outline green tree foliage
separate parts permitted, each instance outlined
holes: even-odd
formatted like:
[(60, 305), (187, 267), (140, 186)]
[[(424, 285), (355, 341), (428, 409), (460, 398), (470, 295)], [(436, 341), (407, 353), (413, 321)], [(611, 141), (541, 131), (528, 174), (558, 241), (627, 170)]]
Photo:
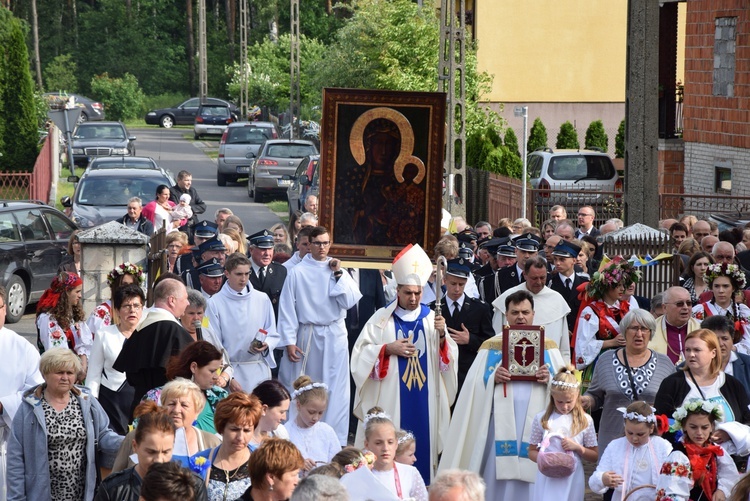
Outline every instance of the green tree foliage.
[(507, 127), (504, 139), (504, 143), (507, 148), (513, 153), (520, 158), (521, 157), (518, 139), (514, 131), (511, 127)]
[[(325, 63), (317, 67), (313, 80), (318, 88), (330, 87), (367, 88), (412, 91), (436, 91), (439, 54), (439, 43), (440, 23), (433, 9), (421, 8), (412, 0), (360, 0), (356, 5), (354, 15), (337, 34), (336, 40), (326, 54)], [(499, 130), (504, 125), (499, 115), (479, 103), (491, 86), (492, 78), (488, 73), (477, 71), (476, 46), (468, 41), (465, 56), (466, 104), (466, 136), (492, 125)]]
[(30, 70), (28, 52), (25, 40), (25, 33), (22, 23), (5, 9), (0, 7), (0, 114), (3, 124), (0, 128), (0, 168), (5, 171), (29, 171), (33, 169), (38, 150), (37, 118), (35, 112), (34, 88)]
[(585, 148), (589, 149), (594, 148), (598, 148), (605, 152), (608, 150), (608, 136), (605, 131), (602, 120), (597, 120), (591, 122), (586, 132), (585, 139)]
[(577, 132), (573, 125), (568, 120), (562, 124), (556, 140), (556, 149), (580, 149), (580, 144), (578, 138)]
[[(288, 109), (290, 97), (290, 35), (280, 35), (279, 44), (268, 40), (248, 48), (248, 58), (249, 98), (251, 103), (260, 106), (268, 106), (276, 110)], [(313, 84), (310, 77), (316, 67), (323, 65), (326, 49), (324, 45), (317, 40), (301, 35), (300, 40), (300, 91), (302, 103), (308, 105), (305, 109), (309, 109), (311, 105), (320, 105), (321, 90)], [(236, 64), (226, 70), (232, 76), (227, 87), (228, 95), (234, 99), (239, 100), (241, 78), (240, 65)], [(303, 115), (305, 119), (310, 118)]]
[(95, 95), (100, 96), (108, 118), (115, 120), (125, 120), (135, 118), (141, 115), (143, 106), (144, 96), (140, 88), (137, 79), (132, 75), (126, 72), (123, 78), (112, 78), (106, 73), (93, 77), (91, 84), (91, 88)]
[(77, 70), (77, 64), (70, 53), (57, 56), (44, 68), (44, 74), (45, 88), (51, 91), (64, 91), (70, 93), (75, 93), (78, 91)]
[(527, 150), (529, 153), (541, 148), (546, 148), (548, 139), (546, 128), (542, 121), (538, 116), (534, 121), (530, 131), (530, 133), (527, 145)]
[(623, 119), (619, 125), (615, 140), (615, 158), (624, 158), (625, 148), (625, 119)]

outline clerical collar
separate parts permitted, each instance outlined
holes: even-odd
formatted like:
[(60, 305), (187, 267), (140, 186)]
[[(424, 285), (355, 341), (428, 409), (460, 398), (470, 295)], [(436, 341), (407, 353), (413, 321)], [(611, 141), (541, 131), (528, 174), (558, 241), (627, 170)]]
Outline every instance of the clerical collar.
[(397, 306), (394, 312), (400, 318), (405, 321), (412, 321), (416, 320), (419, 316), (421, 312), (421, 304), (416, 309), (412, 310), (408, 310)]

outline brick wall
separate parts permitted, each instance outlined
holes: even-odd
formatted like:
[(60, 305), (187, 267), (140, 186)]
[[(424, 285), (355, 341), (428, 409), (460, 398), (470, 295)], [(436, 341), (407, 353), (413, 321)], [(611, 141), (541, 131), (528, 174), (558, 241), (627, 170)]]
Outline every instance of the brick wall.
[[(686, 165), (689, 161), (687, 147), (689, 142), (719, 145), (737, 148), (750, 148), (750, 11), (747, 6), (747, 0), (693, 0), (688, 3), (686, 21), (684, 127), (684, 138), (686, 145)], [(714, 49), (716, 29), (716, 18), (737, 17), (734, 51), (735, 59), (735, 77), (732, 97), (714, 96)], [(699, 179), (693, 181), (686, 171), (686, 179), (699, 184)], [(694, 151), (702, 151), (702, 145), (695, 145)]]
[(745, 195), (750, 184), (750, 149), (723, 146), (701, 143), (692, 143), (686, 141), (684, 153), (685, 157), (685, 193), (714, 193), (714, 182), (715, 166), (723, 167), (731, 169), (732, 177), (732, 195)]
[(659, 162), (658, 169), (660, 193), (682, 193), (684, 189), (685, 159), (684, 144), (681, 139), (671, 139), (667, 140), (661, 139), (659, 142), (659, 149), (658, 154)]

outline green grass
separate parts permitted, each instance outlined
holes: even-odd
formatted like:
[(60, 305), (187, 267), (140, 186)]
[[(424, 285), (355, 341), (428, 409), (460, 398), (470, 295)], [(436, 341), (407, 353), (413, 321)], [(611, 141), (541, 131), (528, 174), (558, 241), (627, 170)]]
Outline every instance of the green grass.
[(285, 200), (275, 200), (264, 204), (279, 217), (284, 223), (288, 223), (289, 217), (288, 202)]
[[(63, 212), (64, 209), (60, 203), (60, 199), (65, 196), (73, 196), (74, 190), (74, 184), (67, 182), (67, 177), (70, 175), (68, 167), (63, 167), (57, 186), (57, 196), (55, 202), (55, 207)], [(85, 169), (77, 166), (75, 170), (75, 175), (79, 177), (82, 175)]]

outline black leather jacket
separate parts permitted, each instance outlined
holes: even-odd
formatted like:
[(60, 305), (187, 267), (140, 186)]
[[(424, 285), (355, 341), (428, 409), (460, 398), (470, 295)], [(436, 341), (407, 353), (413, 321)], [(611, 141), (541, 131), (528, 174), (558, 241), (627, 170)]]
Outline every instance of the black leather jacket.
[[(142, 480), (136, 472), (134, 468), (129, 468), (112, 474), (103, 480), (97, 491), (94, 501), (138, 501), (140, 494)], [(197, 475), (193, 474), (194, 479), (195, 501), (207, 501), (207, 494), (204, 480)]]

